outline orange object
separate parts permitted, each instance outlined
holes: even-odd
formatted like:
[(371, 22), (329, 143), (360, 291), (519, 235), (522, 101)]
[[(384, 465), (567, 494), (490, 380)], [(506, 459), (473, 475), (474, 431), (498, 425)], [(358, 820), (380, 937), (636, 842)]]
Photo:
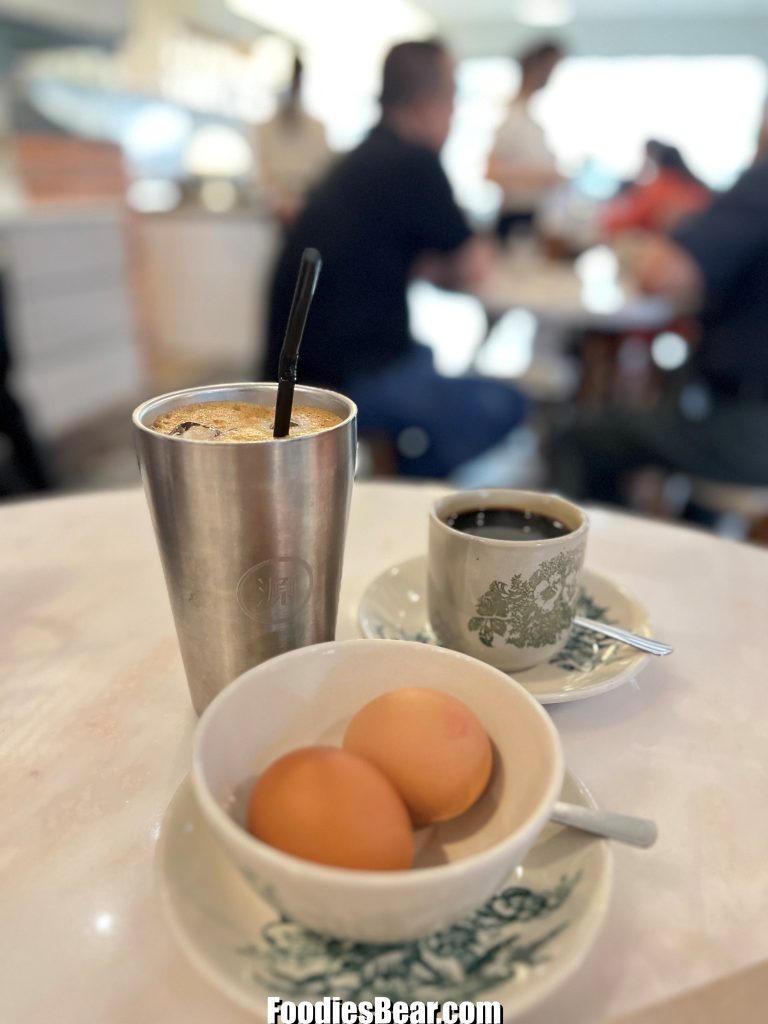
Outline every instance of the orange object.
[(661, 232), (669, 231), (684, 217), (698, 212), (709, 206), (712, 200), (712, 193), (698, 182), (687, 179), (671, 170), (662, 169), (649, 181), (633, 185), (607, 205), (600, 219), (601, 227), (606, 234), (611, 235), (634, 229)]
[(410, 867), (413, 856), (413, 841), (409, 816), (403, 801), (385, 776), (373, 765), (352, 753), (329, 747), (308, 747), (296, 750), (278, 759), (258, 778), (253, 789), (248, 810), (248, 829), (256, 838), (283, 851), (308, 860), (340, 867), (371, 870), (396, 870)]
[(476, 802), (487, 786), (492, 771), (492, 747), (487, 734), (477, 717), (462, 701), (441, 691), (425, 688), (403, 688), (385, 694), (373, 700), (354, 716), (344, 736), (344, 749), (366, 758), (378, 767), (390, 781), (404, 800), (415, 824), (422, 825), (448, 820), (464, 812)]
[(89, 201), (95, 199), (114, 198), (123, 200), (128, 182), (121, 148), (114, 144), (47, 133), (19, 133), (11, 139), (14, 166), (25, 194), (31, 201), (64, 203)]

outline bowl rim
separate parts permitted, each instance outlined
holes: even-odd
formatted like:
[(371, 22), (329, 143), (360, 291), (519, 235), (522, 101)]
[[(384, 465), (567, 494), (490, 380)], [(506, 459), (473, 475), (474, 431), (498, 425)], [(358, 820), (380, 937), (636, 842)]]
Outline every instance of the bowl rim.
[[(301, 877), (303, 881), (315, 880), (319, 884), (337, 884), (353, 890), (398, 888), (411, 889), (430, 883), (459, 877), (471, 870), (493, 865), (504, 859), (505, 854), (533, 839), (548, 821), (550, 812), (561, 790), (565, 769), (561, 738), (550, 716), (522, 685), (505, 673), (465, 654), (444, 648), (429, 647), (414, 641), (357, 638), (348, 640), (324, 642), (285, 653), (247, 670), (218, 694), (201, 716), (194, 733), (191, 777), (196, 798), (205, 818), (213, 828), (219, 830), (246, 859), (255, 854), (291, 877)], [(549, 743), (553, 762), (550, 779), (535, 809), (515, 830), (488, 848), (455, 861), (430, 867), (405, 869), (396, 871), (353, 869), (317, 863), (277, 849), (252, 836), (221, 807), (208, 786), (202, 749), (210, 724), (227, 704), (269, 665), (273, 670), (278, 662), (296, 661), (340, 648), (349, 649), (382, 645), (419, 650), (422, 656), (447, 657), (468, 663), (490, 674), (524, 699), (542, 724)]]

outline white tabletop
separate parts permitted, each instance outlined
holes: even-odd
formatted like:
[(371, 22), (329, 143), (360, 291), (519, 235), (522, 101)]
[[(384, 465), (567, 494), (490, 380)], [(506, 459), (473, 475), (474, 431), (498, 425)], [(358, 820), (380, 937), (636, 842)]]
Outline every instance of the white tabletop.
[(611, 333), (632, 330), (652, 330), (665, 326), (674, 316), (675, 310), (667, 300), (640, 294), (630, 280), (620, 275), (617, 260), (602, 246), (586, 252), (574, 263), (546, 259), (531, 253), (506, 252), (495, 261), (490, 275), (476, 295), (490, 313), (497, 316), (516, 308), (527, 309), (546, 321), (576, 328), (604, 331)]
[[(139, 490), (4, 506), (0, 511), (0, 649), (3, 655), (0, 712), (0, 1020), (22, 1024), (140, 1024), (155, 1022), (239, 1024), (250, 1019), (199, 977), (177, 950), (160, 915), (153, 887), (153, 853), (163, 811), (189, 766), (193, 718), (143, 494)], [(651, 663), (638, 680), (597, 698), (551, 708), (571, 767), (586, 783), (602, 805), (656, 818), (661, 839), (651, 852), (615, 847), (615, 890), (604, 929), (579, 973), (526, 1020), (530, 1024), (601, 1024), (755, 963), (767, 957), (768, 825), (764, 799), (768, 780), (768, 553), (685, 530), (596, 510), (588, 550), (588, 565), (615, 578), (650, 608), (658, 635), (676, 645), (673, 657)], [(436, 488), (369, 484), (356, 487), (341, 602), (339, 637), (356, 636), (356, 606), (367, 581), (394, 562), (425, 550), (427, 510)]]

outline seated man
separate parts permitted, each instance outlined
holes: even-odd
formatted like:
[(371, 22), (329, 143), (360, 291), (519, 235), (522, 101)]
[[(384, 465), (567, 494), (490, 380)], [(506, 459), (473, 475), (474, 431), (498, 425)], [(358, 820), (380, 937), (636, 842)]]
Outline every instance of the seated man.
[(406, 296), (409, 279), (418, 272), (444, 288), (471, 289), (485, 272), (491, 244), (473, 237), (455, 201), (438, 156), (450, 126), (454, 96), (453, 67), (447, 51), (438, 42), (415, 42), (396, 45), (386, 58), (381, 98), (382, 118), (359, 147), (339, 162), (311, 195), (307, 206), (290, 230), (276, 268), (272, 291), (266, 372), (274, 377), (302, 250), (309, 245), (321, 251), (323, 266), (301, 349), (299, 381), (339, 389), (359, 405), (361, 433), (384, 436), (396, 444), (398, 469), (416, 475), (441, 477), (503, 439), (523, 418), (523, 400), (512, 388), (495, 381), (442, 377), (434, 370), (430, 350), (416, 343), (410, 334)]
[(639, 281), (645, 292), (667, 296), (684, 305), (700, 307), (701, 338), (691, 363), (691, 379), (675, 401), (643, 411), (611, 409), (590, 418), (583, 417), (552, 439), (551, 462), (555, 486), (574, 497), (616, 502), (623, 500), (622, 477), (626, 471), (647, 464), (719, 481), (748, 485), (768, 485), (768, 156), (763, 156), (705, 212), (686, 222), (669, 240), (658, 238), (647, 246), (636, 267)]

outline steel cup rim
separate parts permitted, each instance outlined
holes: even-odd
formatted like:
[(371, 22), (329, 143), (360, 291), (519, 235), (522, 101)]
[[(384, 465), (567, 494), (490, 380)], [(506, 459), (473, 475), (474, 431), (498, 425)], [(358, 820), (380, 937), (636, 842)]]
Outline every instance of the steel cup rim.
[(225, 391), (240, 388), (245, 390), (266, 389), (277, 392), (277, 383), (273, 381), (241, 381), (236, 382), (201, 385), (180, 389), (155, 396), (141, 403), (134, 409), (131, 417), (134, 428), (139, 434), (148, 434), (154, 438), (173, 443), (212, 445), (218, 447), (235, 445), (239, 447), (274, 443), (289, 444), (304, 442), (343, 429), (356, 420), (358, 411), (356, 404), (345, 395), (328, 388), (297, 384), (295, 389), (296, 395), (327, 395), (337, 400), (348, 409), (347, 415), (339, 423), (310, 434), (280, 438), (267, 438), (251, 441), (190, 438), (165, 434), (155, 430), (144, 420), (153, 409), (158, 416), (164, 403), (206, 393)]

